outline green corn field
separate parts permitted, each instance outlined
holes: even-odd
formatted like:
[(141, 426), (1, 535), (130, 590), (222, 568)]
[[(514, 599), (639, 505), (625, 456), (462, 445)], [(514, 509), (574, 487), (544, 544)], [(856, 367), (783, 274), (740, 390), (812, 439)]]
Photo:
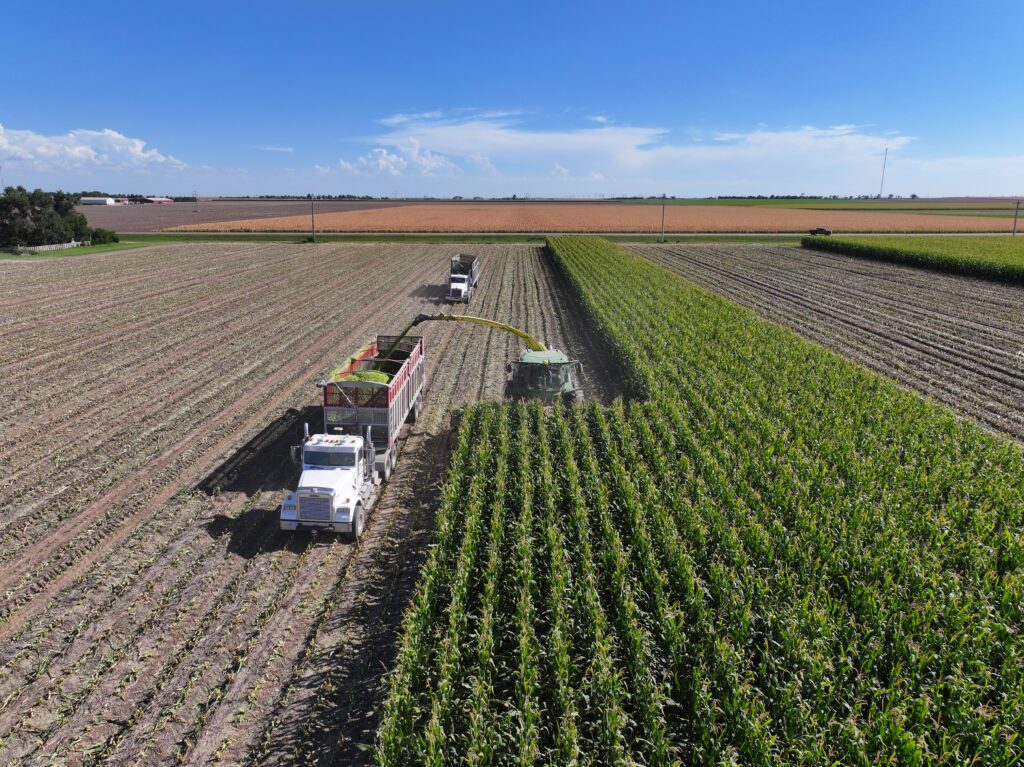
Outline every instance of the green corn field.
[(375, 748), (378, 765), (1010, 765), (1022, 761), (1024, 722), (1024, 455), (1016, 444), (992, 436), (950, 412), (598, 238), (553, 238), (548, 246), (626, 377), (627, 399), (545, 411), (537, 404), (483, 404), (465, 411), (441, 500), (435, 543), (409, 612)]
[(857, 237), (802, 237), (801, 244), (805, 248), (920, 267), (1017, 284), (1024, 284), (1024, 237), (990, 236), (875, 236), (858, 238)]

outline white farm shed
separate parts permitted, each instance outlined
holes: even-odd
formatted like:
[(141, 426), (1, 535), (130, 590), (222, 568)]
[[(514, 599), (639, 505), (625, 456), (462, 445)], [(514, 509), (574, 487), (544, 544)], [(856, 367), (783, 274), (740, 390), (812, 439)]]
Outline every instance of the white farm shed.
[(116, 201), (112, 198), (108, 197), (83, 197), (79, 200), (81, 205), (115, 205)]

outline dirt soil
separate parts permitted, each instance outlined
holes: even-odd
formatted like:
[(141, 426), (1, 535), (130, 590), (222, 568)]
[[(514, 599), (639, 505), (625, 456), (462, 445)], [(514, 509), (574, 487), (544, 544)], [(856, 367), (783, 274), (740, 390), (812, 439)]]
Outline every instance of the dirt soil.
[[(318, 231), (356, 232), (660, 232), (662, 209), (658, 205), (613, 203), (601, 204), (506, 203), (502, 204), (456, 204), (408, 205), (327, 213), (317, 216)], [(892, 232), (915, 231), (1010, 231), (1012, 221), (1000, 218), (972, 216), (951, 216), (879, 211), (830, 211), (742, 206), (666, 206), (665, 229), (670, 232), (804, 232), (817, 227), (828, 227), (837, 232), (880, 231)], [(307, 210), (304, 215), (281, 216), (261, 219), (230, 220), (170, 227), (174, 231), (308, 231), (310, 222)]]
[[(403, 454), (358, 546), (334, 538), (280, 533), (276, 519), (280, 496), (298, 477), (287, 456), (303, 421), (317, 419), (315, 382), (373, 334), (397, 332), (415, 313), (441, 311), (445, 267), (454, 245), (235, 244), (165, 246), (66, 259), (0, 264), (0, 286), (7, 309), (0, 319), (0, 366), (6, 407), (0, 419), (0, 594), (0, 764), (166, 764), (365, 763), (379, 712), (385, 671), (394, 657), (399, 625), (431, 537), (437, 489), (447, 462), (453, 407), (503, 394), (506, 362), (518, 354), (520, 344), (509, 334), (450, 323), (424, 325), (429, 380), (423, 415), (403, 432)], [(537, 247), (510, 245), (475, 247), (483, 259), (481, 288), (465, 311), (511, 322), (582, 358), (588, 395), (605, 399), (617, 393), (596, 341)]]
[(953, 275), (789, 247), (741, 246), (633, 245), (630, 250), (665, 266), (688, 280), (753, 309), (765, 318), (790, 327), (804, 336), (978, 420), (996, 432), (1024, 441), (1024, 288)]
[[(306, 227), (303, 231), (308, 231), (310, 220), (310, 202), (298, 200), (273, 201), (255, 200), (233, 201), (202, 201), (198, 204), (183, 202), (167, 204), (151, 204), (108, 206), (89, 205), (78, 206), (77, 210), (85, 215), (90, 226), (106, 228), (121, 232), (153, 232), (163, 228), (191, 224), (204, 224), (229, 220), (241, 220), (279, 216), (305, 217)], [(319, 200), (315, 202), (316, 214), (361, 210), (401, 205), (405, 203), (385, 201), (343, 201)]]

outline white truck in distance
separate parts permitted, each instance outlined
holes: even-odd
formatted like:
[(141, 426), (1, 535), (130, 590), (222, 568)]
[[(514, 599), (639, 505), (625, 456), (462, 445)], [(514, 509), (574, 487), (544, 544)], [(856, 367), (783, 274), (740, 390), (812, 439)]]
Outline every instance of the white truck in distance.
[(396, 462), (399, 445), (397, 438), (404, 423), (419, 416), (425, 379), (425, 369), (422, 337), (379, 336), (332, 374), (331, 379), (318, 384), (324, 391), (324, 433), (310, 435), (307, 424), (303, 444), (293, 447), (293, 460), (303, 468), (297, 489), (284, 495), (280, 513), (281, 530), (313, 530), (345, 533), (350, 540), (357, 540), (365, 528), (366, 518), (379, 496), (381, 483), (389, 479)]
[(451, 259), (448, 271), (448, 290), (447, 297), (448, 301), (469, 302), (477, 286), (479, 277), (480, 261), (479, 257), (467, 254), (459, 254)]

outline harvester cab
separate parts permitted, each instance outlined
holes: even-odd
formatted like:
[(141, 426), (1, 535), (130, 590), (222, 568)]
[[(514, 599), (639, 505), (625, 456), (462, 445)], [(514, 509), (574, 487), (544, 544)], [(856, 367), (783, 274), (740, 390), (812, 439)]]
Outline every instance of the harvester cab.
[(569, 401), (582, 401), (582, 389), (580, 385), (581, 367), (579, 361), (571, 359), (561, 351), (552, 349), (540, 352), (524, 349), (518, 361), (509, 363), (508, 370), (512, 375), (508, 385), (508, 393), (510, 397), (518, 399), (540, 399), (546, 402), (553, 402), (559, 398)]

